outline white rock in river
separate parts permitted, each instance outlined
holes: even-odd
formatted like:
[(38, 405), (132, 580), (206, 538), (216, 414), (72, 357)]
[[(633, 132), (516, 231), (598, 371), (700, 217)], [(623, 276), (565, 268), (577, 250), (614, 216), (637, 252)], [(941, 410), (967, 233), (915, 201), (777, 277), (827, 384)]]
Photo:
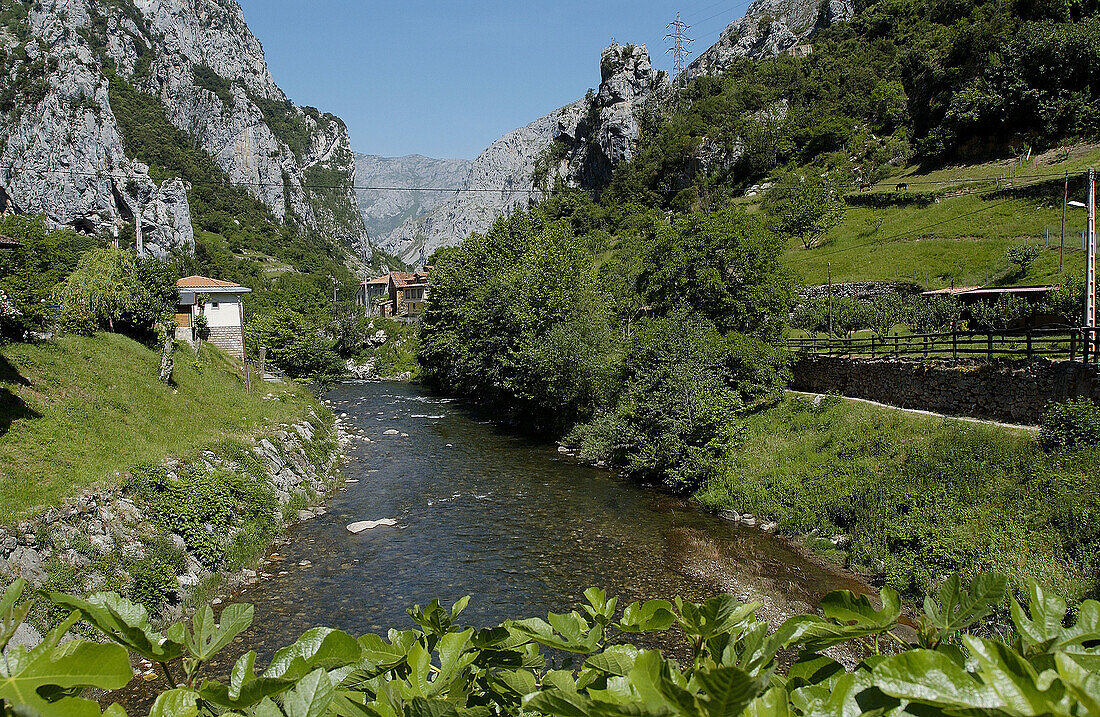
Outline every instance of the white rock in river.
[(400, 432), (394, 429), (387, 429), (383, 434), (383, 435), (390, 436), (395, 436), (399, 435)]
[(358, 534), (367, 530), (371, 530), (380, 527), (393, 527), (397, 525), (396, 519), (388, 519), (361, 521), (352, 523), (347, 526), (347, 530), (354, 534)]

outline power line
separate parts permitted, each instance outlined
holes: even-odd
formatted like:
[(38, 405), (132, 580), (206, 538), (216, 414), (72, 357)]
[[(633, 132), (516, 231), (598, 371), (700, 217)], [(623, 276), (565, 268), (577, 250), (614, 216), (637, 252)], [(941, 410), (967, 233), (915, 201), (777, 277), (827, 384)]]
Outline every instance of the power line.
[(680, 12), (677, 12), (675, 20), (666, 25), (666, 29), (673, 30), (664, 39), (673, 41), (673, 46), (665, 51), (674, 55), (674, 75), (679, 76), (684, 70), (686, 61), (691, 52), (688, 46), (695, 41), (691, 38), (687, 37), (686, 32), (692, 27), (681, 20)]
[[(349, 189), (355, 191), (395, 191), (447, 193), (546, 194), (545, 190), (534, 188), (508, 187), (492, 188), (440, 187), (381, 186), (346, 184), (314, 184), (300, 183), (302, 189), (325, 190)], [(1056, 173), (1039, 173), (1009, 177), (960, 177), (943, 180), (909, 180), (900, 179), (879, 182), (865, 187), (871, 189), (877, 188), (976, 183), (1001, 183), (1012, 180), (1045, 179), (1057, 178), (1064, 181), (1066, 175), (1064, 171)], [(11, 173), (30, 174), (35, 176), (52, 175), (94, 178), (103, 180), (124, 181), (135, 179), (133, 175), (117, 175), (101, 172), (74, 170), (56, 170), (8, 166), (0, 167), (0, 171)], [(262, 187), (284, 187), (283, 182), (229, 181), (231, 186)], [(796, 188), (777, 186), (766, 190), (770, 192), (790, 191)], [(680, 192), (681, 188), (664, 190), (668, 193)], [(1071, 179), (1086, 172), (1069, 174)]]
[(827, 256), (875, 245), (909, 236), (922, 231), (956, 221), (960, 219), (990, 211), (1015, 201), (1014, 199), (1008, 199), (990, 206), (980, 208), (974, 211), (954, 216), (909, 230), (852, 246), (844, 247), (825, 252), (817, 252), (817, 256)]

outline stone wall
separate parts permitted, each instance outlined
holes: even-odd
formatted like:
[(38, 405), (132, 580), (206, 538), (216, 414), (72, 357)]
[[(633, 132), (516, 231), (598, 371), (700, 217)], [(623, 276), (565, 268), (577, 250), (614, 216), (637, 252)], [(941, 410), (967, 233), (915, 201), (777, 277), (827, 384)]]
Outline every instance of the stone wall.
[(968, 366), (895, 360), (850, 359), (820, 356), (803, 356), (793, 366), (792, 390), (820, 393), (832, 393), (871, 400), (900, 407), (1029, 425), (1037, 425), (1048, 402), (1083, 396), (1100, 402), (1100, 368), (1077, 363), (1041, 361), (1030, 363)]
[[(133, 565), (155, 552), (157, 541), (169, 540), (183, 555), (185, 564), (176, 576), (176, 600), (166, 607), (165, 617), (175, 618), (182, 614), (192, 593), (203, 585), (223, 583), (230, 585), (256, 581), (257, 573), (246, 566), (233, 574), (225, 565), (205, 566), (182, 535), (157, 522), (150, 508), (126, 490), (125, 475), (121, 487), (84, 494), (17, 524), (0, 528), (0, 582), (5, 584), (20, 576), (37, 588), (62, 580), (79, 592), (89, 593), (107, 589), (125, 592), (132, 579), (116, 558), (120, 556)], [(251, 451), (263, 467), (264, 481), (278, 500), (270, 521), (278, 528), (325, 513), (323, 508), (298, 507), (322, 501), (337, 488), (342, 450), (348, 440), (337, 423), (326, 423), (310, 408), (307, 421), (281, 426), (256, 442)], [(189, 471), (197, 467), (209, 475), (226, 471), (241, 475), (253, 475), (229, 457), (208, 449), (188, 462)], [(170, 480), (184, 469), (178, 460), (167, 460), (164, 465)], [(238, 519), (225, 538), (230, 542), (245, 526)]]
[(239, 327), (210, 327), (206, 330), (208, 331), (207, 340), (212, 344), (233, 357), (244, 360), (244, 349), (243, 328)]

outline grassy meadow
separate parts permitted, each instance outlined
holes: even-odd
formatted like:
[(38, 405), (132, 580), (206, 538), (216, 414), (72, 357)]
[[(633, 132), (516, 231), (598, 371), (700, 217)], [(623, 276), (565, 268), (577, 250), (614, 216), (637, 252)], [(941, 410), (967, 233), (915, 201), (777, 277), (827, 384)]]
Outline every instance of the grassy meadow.
[[(1044, 454), (1032, 433), (913, 414), (829, 397), (815, 406), (808, 398), (789, 397), (777, 405), (747, 417), (741, 427), (739, 442), (723, 469), (710, 477), (695, 495), (708, 507), (733, 509), (776, 520), (782, 533), (811, 536), (809, 546), (848, 561), (852, 568), (876, 574), (910, 598), (920, 598), (947, 573), (993, 571), (1009, 574), (1021, 585), (1030, 576), (1072, 600), (1100, 596), (1100, 488), (1094, 478), (1100, 474), (1100, 447)], [(850, 545), (840, 552), (828, 538), (840, 533), (851, 537)]]
[[(1100, 166), (1100, 146), (1082, 145), (1050, 151), (1019, 165), (1013, 160), (928, 169), (915, 166), (902, 169), (873, 191), (892, 190), (895, 184), (908, 183), (908, 193), (939, 191), (945, 193), (935, 204), (913, 204), (880, 208), (849, 206), (841, 223), (831, 230), (820, 244), (809, 250), (793, 241), (783, 260), (808, 285), (825, 284), (831, 262), (833, 281), (910, 281), (929, 289), (1002, 283), (1016, 286), (1059, 282), (1059, 236), (1062, 212), (1063, 183), (1049, 180), (1038, 197), (1017, 197), (988, 194), (997, 187), (994, 182), (957, 183), (960, 178), (1005, 178), (1017, 187), (1044, 181), (1028, 175), (1077, 174), (1077, 182), (1071, 182), (1070, 200), (1085, 200), (1080, 174), (1091, 166)], [(1071, 207), (1067, 213), (1066, 270), (1079, 271), (1084, 261), (1079, 234), (1085, 225), (1085, 211)], [(1051, 230), (1050, 243), (1025, 275), (1013, 276), (1005, 254), (1009, 247), (1025, 242), (1044, 246), (1047, 227)]]
[(306, 390), (293, 385), (259, 383), (247, 394), (243, 374), (227, 356), (206, 343), (198, 356), (182, 343), (176, 348), (173, 388), (158, 382), (160, 354), (118, 334), (100, 334), (93, 337), (63, 337), (41, 343), (0, 346), (0, 485), (0, 524), (7, 524), (94, 486), (110, 486), (135, 465), (161, 461), (171, 456), (187, 457), (206, 446), (229, 439), (247, 439), (263, 429), (299, 417), (314, 400)]

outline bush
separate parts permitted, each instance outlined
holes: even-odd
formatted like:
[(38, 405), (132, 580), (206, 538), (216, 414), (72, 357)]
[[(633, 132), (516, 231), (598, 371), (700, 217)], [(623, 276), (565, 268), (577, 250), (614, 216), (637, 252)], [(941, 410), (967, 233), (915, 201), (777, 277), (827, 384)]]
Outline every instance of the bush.
[(1041, 419), (1040, 445), (1044, 450), (1049, 451), (1087, 446), (1100, 445), (1100, 407), (1087, 398), (1080, 398), (1050, 404)]
[(64, 333), (75, 335), (86, 336), (94, 335), (99, 329), (99, 318), (86, 305), (74, 302), (66, 305), (62, 311), (59, 321), (59, 329)]

